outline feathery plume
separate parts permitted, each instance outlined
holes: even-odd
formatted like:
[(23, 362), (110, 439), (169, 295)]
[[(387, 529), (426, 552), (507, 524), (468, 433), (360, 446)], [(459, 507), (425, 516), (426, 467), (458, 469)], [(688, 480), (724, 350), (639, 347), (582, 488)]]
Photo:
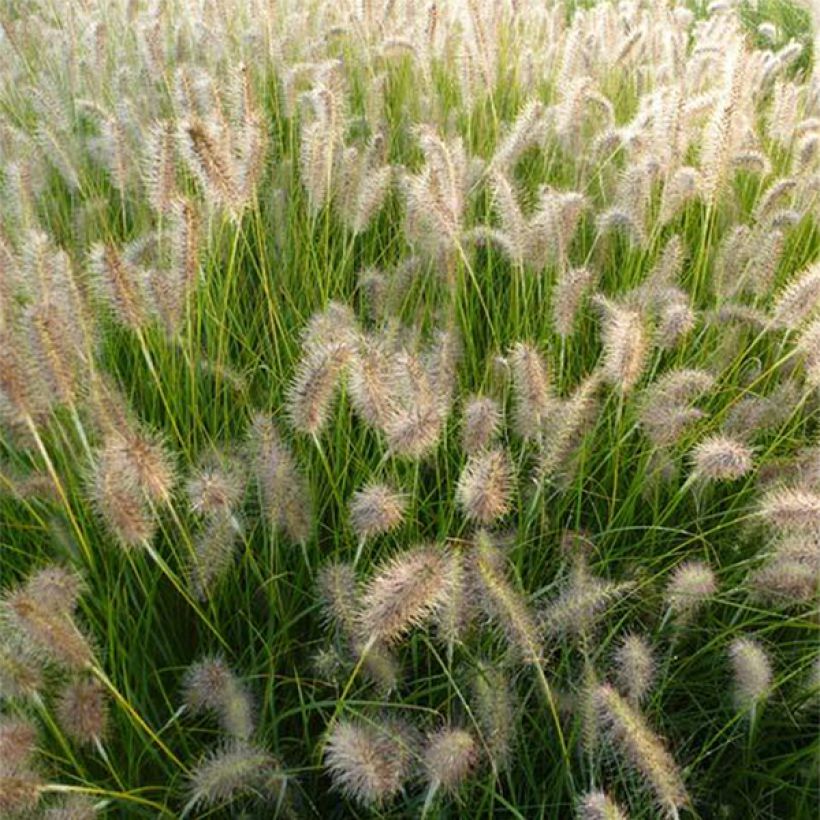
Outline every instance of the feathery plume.
[(462, 424), (462, 447), (468, 455), (476, 455), (490, 446), (498, 433), (501, 422), (501, 409), (499, 403), (491, 397), (473, 395), (465, 401)]
[(601, 373), (596, 370), (584, 378), (569, 397), (554, 400), (552, 410), (545, 420), (540, 443), (536, 473), (536, 481), (555, 477), (565, 483), (571, 478), (571, 459), (579, 447), (585, 434), (594, 426), (599, 407), (599, 390), (601, 383)]
[(820, 567), (817, 561), (805, 561), (785, 555), (776, 555), (775, 558), (750, 574), (747, 581), (756, 598), (775, 605), (786, 606), (798, 604), (810, 605), (816, 598), (820, 590)]
[(272, 421), (258, 413), (252, 422), (250, 436), (253, 458), (253, 469), (262, 490), (266, 511), (271, 521), (285, 532), (289, 538), (298, 543), (305, 543), (310, 535), (312, 524), (312, 505), (308, 483), (298, 469), (292, 453), (283, 441)]
[(488, 752), (494, 772), (500, 772), (509, 766), (514, 738), (515, 710), (510, 683), (499, 667), (486, 661), (480, 661), (476, 670), (473, 683), (474, 709), (481, 733), (481, 739)]
[(423, 765), (426, 779), (429, 785), (428, 795), (440, 791), (453, 792), (460, 786), (473, 770), (478, 758), (478, 751), (474, 737), (468, 731), (458, 728), (444, 728), (429, 736), (423, 750)]
[(820, 309), (820, 263), (815, 263), (805, 270), (780, 292), (777, 296), (771, 312), (771, 321), (773, 326), (795, 330)]
[(773, 527), (789, 532), (817, 533), (820, 529), (820, 493), (801, 486), (776, 488), (765, 494), (760, 504), (759, 513), (762, 518)]
[(193, 713), (212, 712), (216, 714), (224, 731), (234, 737), (245, 741), (249, 739), (254, 729), (253, 709), (250, 696), (244, 686), (222, 658), (214, 657), (201, 660), (191, 665), (186, 673), (184, 683), (184, 700), (186, 705)]
[(671, 575), (665, 591), (665, 602), (671, 613), (679, 619), (688, 619), (710, 599), (717, 593), (717, 585), (714, 573), (710, 567), (701, 561), (691, 560), (682, 563), (675, 568)]
[(450, 586), (446, 553), (434, 547), (418, 547), (399, 554), (377, 570), (364, 591), (361, 602), (360, 625), (361, 636), (369, 643), (382, 642), (388, 644), (398, 641), (413, 627), (422, 623), (438, 609), (449, 594)]
[(234, 739), (200, 761), (190, 772), (188, 787), (190, 797), (182, 815), (187, 815), (193, 809), (217, 808), (241, 797), (252, 797), (270, 802), (282, 799), (288, 780), (278, 760), (267, 751), (255, 745)]
[(690, 406), (692, 401), (710, 389), (714, 384), (714, 377), (704, 370), (690, 369), (673, 369), (664, 374), (642, 391), (638, 401), (639, 422), (649, 439), (658, 447), (674, 445), (688, 428), (705, 415), (703, 411)]
[(364, 807), (379, 807), (399, 793), (410, 772), (412, 749), (405, 734), (396, 726), (389, 724), (377, 724), (348, 720), (340, 720), (332, 727), (325, 750), (325, 764), (329, 771), (335, 788)]
[(549, 603), (542, 613), (542, 622), (547, 632), (552, 635), (581, 635), (589, 632), (611, 604), (631, 589), (633, 585), (627, 582), (615, 583), (598, 578), (590, 574), (585, 562), (579, 560), (573, 569), (570, 583), (557, 599)]
[(592, 791), (585, 794), (579, 802), (577, 813), (578, 820), (627, 820), (627, 816), (621, 808), (603, 791)]
[(180, 122), (177, 141), (183, 158), (189, 169), (199, 181), (210, 200), (226, 208), (234, 216), (242, 207), (241, 187), (235, 162), (231, 156), (226, 153), (217, 135), (202, 121), (197, 118)]
[(89, 251), (88, 263), (97, 291), (119, 322), (131, 329), (138, 330), (145, 326), (151, 317), (151, 306), (148, 291), (148, 277), (144, 270), (130, 263), (114, 245), (97, 243)]
[[(335, 622), (354, 658), (361, 658), (366, 646), (366, 639), (362, 638), (359, 627), (360, 593), (359, 586), (352, 564), (332, 563), (320, 569), (317, 582), (322, 601), (325, 618), (331, 623)], [(376, 642), (369, 647), (362, 661), (365, 674), (385, 693), (392, 691), (398, 683), (400, 670), (395, 659), (382, 643)]]
[(653, 683), (655, 672), (655, 664), (651, 647), (646, 639), (636, 634), (630, 634), (623, 638), (615, 653), (616, 677), (619, 687), (632, 705), (637, 705), (645, 698)]
[(728, 650), (734, 678), (734, 697), (737, 707), (744, 710), (753, 708), (770, 694), (773, 674), (770, 661), (765, 651), (759, 642), (751, 638), (741, 637), (733, 640)]
[(15, 632), (23, 645), (28, 645), (31, 653), (72, 670), (78, 670), (87, 666), (94, 659), (91, 647), (87, 639), (74, 622), (72, 614), (80, 588), (78, 579), (66, 571), (56, 567), (49, 567), (32, 574), (22, 586), (8, 590), (0, 602), (0, 620), (10, 631)]
[(753, 455), (751, 449), (741, 441), (720, 435), (714, 435), (704, 439), (696, 445), (692, 452), (693, 474), (701, 479), (709, 481), (732, 481), (742, 477), (753, 469)]
[(222, 517), (232, 514), (241, 500), (244, 490), (244, 482), (239, 472), (239, 465), (229, 458), (224, 458), (213, 450), (200, 460), (185, 486), (185, 490), (192, 511), (206, 517)]
[(397, 389), (384, 422), (383, 428), (391, 453), (418, 461), (429, 454), (438, 446), (445, 418), (441, 398), (434, 390), (429, 374), (418, 357), (404, 351), (397, 356), (394, 374), (397, 381)]
[(143, 173), (142, 177), (147, 199), (152, 208), (159, 214), (169, 212), (176, 195), (176, 173), (174, 133), (172, 124), (166, 121), (154, 123), (148, 130), (142, 159)]
[(630, 392), (641, 377), (646, 366), (649, 349), (649, 342), (643, 318), (638, 311), (615, 303), (599, 295), (593, 300), (602, 314), (602, 329), (603, 355), (602, 373), (607, 381), (624, 393)]
[(43, 820), (94, 820), (98, 815), (94, 801), (90, 796), (79, 794), (67, 795), (58, 805), (50, 806), (43, 811)]
[(385, 346), (376, 339), (364, 337), (356, 347), (350, 365), (348, 389), (353, 408), (366, 423), (381, 429), (388, 423), (394, 408), (395, 373), (389, 354)]
[(351, 354), (350, 348), (344, 344), (321, 347), (313, 350), (300, 363), (287, 395), (287, 405), (290, 422), (295, 430), (315, 436), (325, 427), (328, 422), (337, 385)]
[(594, 272), (587, 268), (571, 268), (560, 273), (553, 292), (552, 317), (556, 332), (563, 337), (567, 337), (572, 334), (575, 322), (585, 296), (595, 284), (597, 278)]
[(528, 439), (537, 438), (547, 416), (554, 408), (554, 399), (546, 364), (543, 358), (533, 346), (524, 342), (518, 342), (512, 349), (509, 360), (513, 377), (513, 392), (515, 403), (513, 422), (514, 429), (523, 438)]
[(6, 716), (0, 716), (0, 771), (13, 771), (26, 768), (32, 762), (36, 752), (37, 734), (36, 726), (28, 720)]
[(504, 573), (503, 558), (492, 543), (488, 534), (479, 530), (475, 538), (474, 548), (471, 554), (471, 569), (481, 594), (478, 601), (482, 609), (499, 624), (506, 634), (509, 644), (517, 649), (525, 664), (540, 664), (543, 652), (539, 639), (537, 627), (525, 599), (511, 586)]
[(506, 514), (510, 510), (513, 478), (513, 467), (509, 456), (505, 450), (493, 449), (469, 456), (459, 479), (456, 491), (456, 498), (468, 518), (486, 526)]
[(366, 540), (391, 531), (400, 526), (404, 518), (408, 504), (407, 495), (385, 484), (371, 484), (354, 493), (350, 503), (350, 520), (352, 529), (360, 540)]
[(56, 705), (56, 712), (59, 723), (67, 735), (83, 746), (101, 742), (106, 736), (108, 724), (108, 716), (105, 689), (96, 678), (85, 677), (71, 680), (63, 687)]
[(677, 817), (677, 810), (687, 804), (689, 799), (681, 774), (674, 760), (659, 737), (648, 726), (642, 714), (631, 706), (611, 686), (603, 684), (594, 691), (593, 699), (599, 720), (611, 744), (626, 756), (627, 760), (643, 777), (654, 793), (660, 808), (666, 815), (673, 818)]
[(38, 700), (43, 686), (43, 672), (40, 661), (35, 650), (28, 644), (22, 633), (8, 630), (0, 623), (0, 700)]
[(338, 348), (348, 348), (355, 352), (363, 340), (359, 329), (354, 311), (349, 305), (335, 301), (330, 301), (324, 309), (312, 314), (301, 334), (301, 347), (309, 354), (324, 352)]
[(233, 515), (224, 513), (211, 515), (205, 527), (197, 536), (193, 546), (193, 554), (188, 572), (190, 585), (195, 595), (201, 600), (208, 599), (219, 582), (227, 573), (232, 565), (237, 537), (242, 532), (239, 523)]

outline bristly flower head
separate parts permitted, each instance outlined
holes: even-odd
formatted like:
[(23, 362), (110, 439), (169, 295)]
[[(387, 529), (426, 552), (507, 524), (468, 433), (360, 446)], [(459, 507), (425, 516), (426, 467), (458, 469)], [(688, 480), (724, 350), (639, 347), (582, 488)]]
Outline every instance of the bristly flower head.
[(474, 455), (490, 446), (498, 432), (501, 421), (501, 409), (498, 402), (493, 398), (485, 396), (473, 396), (465, 402), (463, 414), (462, 443), (464, 451), (469, 455)]
[(105, 737), (108, 723), (108, 714), (105, 690), (100, 682), (95, 678), (78, 678), (66, 684), (60, 695), (56, 709), (59, 722), (66, 734), (82, 745), (98, 743)]
[(473, 684), (474, 708), (481, 731), (482, 741), (488, 753), (494, 771), (499, 772), (508, 767), (512, 756), (515, 727), (515, 705), (510, 684), (506, 676), (499, 666), (482, 660), (478, 665)]
[(384, 566), (378, 569), (370, 581), (362, 597), (360, 619), (360, 628), (363, 639), (369, 642), (391, 643), (397, 641), (413, 627), (423, 622), (439, 608), (451, 590), (446, 551), (433, 546), (412, 549), (399, 554)]
[(379, 807), (400, 792), (410, 772), (412, 750), (408, 737), (398, 728), (390, 724), (383, 725), (349, 720), (340, 720), (333, 727), (328, 738), (325, 754), (325, 763), (330, 773), (335, 788), (365, 807)]
[(734, 677), (734, 698), (738, 709), (751, 709), (759, 702), (767, 697), (771, 689), (773, 676), (771, 664), (766, 652), (757, 640), (743, 637), (734, 639), (728, 649)]
[(36, 751), (37, 733), (36, 725), (27, 720), (4, 716), (0, 716), (0, 770), (11, 771), (26, 767), (31, 763)]
[(82, 794), (67, 795), (58, 805), (50, 806), (44, 810), (42, 817), (46, 820), (94, 820), (99, 814), (93, 798)]
[(218, 516), (232, 513), (240, 502), (244, 489), (244, 483), (237, 465), (214, 452), (204, 458), (186, 483), (186, 492), (192, 510), (199, 514), (209, 516)]
[(731, 481), (742, 477), (753, 469), (753, 457), (751, 449), (742, 442), (725, 436), (715, 435), (702, 440), (694, 449), (692, 453), (692, 459), (695, 475), (702, 479), (712, 481)]
[(644, 319), (640, 312), (629, 307), (615, 303), (599, 295), (594, 300), (603, 317), (602, 324), (603, 358), (602, 370), (606, 381), (624, 393), (630, 392), (641, 378), (647, 363), (650, 345)]
[(528, 439), (537, 438), (548, 415), (554, 406), (554, 396), (545, 360), (532, 345), (519, 341), (510, 352), (509, 361), (513, 378), (513, 391), (515, 403), (513, 424), (516, 432), (523, 438)]
[(248, 741), (254, 729), (253, 710), (251, 699), (243, 684), (220, 657), (203, 659), (191, 665), (186, 674), (184, 688), (186, 705), (195, 713), (206, 711), (215, 712), (224, 731), (236, 738)]
[(672, 819), (678, 816), (677, 810), (687, 804), (689, 799), (679, 768), (659, 737), (651, 730), (642, 714), (630, 705), (610, 685), (601, 685), (594, 691), (593, 700), (598, 718), (615, 750), (623, 754), (627, 762), (641, 774), (653, 791), (662, 811)]
[(766, 494), (762, 500), (759, 513), (764, 520), (782, 531), (799, 533), (816, 534), (820, 533), (820, 493), (808, 487), (798, 486), (794, 487), (776, 488)]
[(221, 806), (243, 796), (260, 798), (269, 803), (281, 798), (287, 783), (287, 777), (277, 759), (264, 749), (240, 740), (234, 740), (221, 747), (198, 763), (191, 772), (189, 785), (190, 799), (182, 815), (190, 813), (191, 809), (208, 807), (213, 808)]
[(395, 490), (387, 484), (370, 484), (355, 493), (350, 503), (350, 520), (351, 526), (359, 539), (364, 540), (389, 532), (400, 525), (407, 509), (408, 499), (406, 494)]
[(681, 563), (672, 573), (665, 592), (666, 603), (673, 615), (680, 618), (687, 618), (692, 615), (717, 592), (717, 585), (714, 573), (710, 567), (701, 561), (693, 560)]
[(509, 455), (503, 449), (493, 449), (469, 456), (458, 482), (456, 497), (466, 516), (482, 525), (487, 525), (509, 512), (512, 492), (513, 468)]
[(309, 351), (307, 356), (300, 362), (295, 378), (289, 390), (287, 399), (288, 411), (291, 424), (295, 430), (315, 436), (323, 429), (329, 420), (333, 399), (343, 371), (352, 355), (350, 347), (345, 343), (332, 345), (325, 345)]
[(282, 439), (272, 420), (258, 413), (251, 424), (250, 439), (254, 471), (262, 491), (267, 513), (274, 524), (280, 528), (295, 542), (304, 543), (309, 538), (312, 524), (312, 502), (309, 487), (291, 451)]
[(627, 820), (627, 816), (619, 806), (603, 791), (591, 791), (584, 795), (578, 805), (578, 810), (577, 814), (578, 820)]
[[(77, 593), (71, 582), (64, 582), (69, 576), (62, 577), (61, 572), (47, 569), (36, 573), (23, 586), (7, 591), (0, 602), (0, 623), (6, 624), (10, 630), (17, 633), (19, 639), (31, 654), (73, 670), (84, 669), (93, 659), (93, 653), (88, 640), (75, 623), (72, 614)], [(60, 582), (54, 582), (60, 576)]]
[(616, 675), (619, 686), (631, 703), (636, 705), (645, 698), (653, 683), (655, 672), (655, 664), (651, 647), (646, 639), (635, 634), (625, 636), (615, 653), (616, 669)]
[(472, 734), (461, 728), (444, 728), (429, 737), (423, 751), (423, 761), (425, 776), (432, 790), (455, 791), (469, 775), (478, 760), (478, 747)]

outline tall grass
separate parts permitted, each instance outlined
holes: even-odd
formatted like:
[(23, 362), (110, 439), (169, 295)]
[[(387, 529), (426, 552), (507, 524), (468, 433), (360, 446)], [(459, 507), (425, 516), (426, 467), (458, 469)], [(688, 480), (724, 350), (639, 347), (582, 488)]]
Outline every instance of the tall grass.
[(820, 178), (820, 83), (813, 52), (820, 21), (786, 0), (747, 3), (331, 2), (4, 0), (0, 18), (0, 817), (721, 817), (812, 818), (818, 802), (818, 578), (820, 574), (820, 284), (817, 189)]

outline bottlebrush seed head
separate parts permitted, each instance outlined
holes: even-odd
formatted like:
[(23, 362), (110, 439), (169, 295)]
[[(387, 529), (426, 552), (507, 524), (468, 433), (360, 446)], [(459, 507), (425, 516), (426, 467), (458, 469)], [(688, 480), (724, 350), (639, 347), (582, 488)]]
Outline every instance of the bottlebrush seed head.
[(31, 762), (36, 752), (37, 734), (36, 726), (28, 720), (6, 716), (1, 716), (0, 721), (0, 771), (11, 772), (26, 768)]
[(437, 610), (449, 593), (450, 583), (447, 567), (447, 555), (442, 549), (431, 546), (412, 549), (399, 554), (377, 570), (361, 596), (360, 631), (364, 640), (388, 643), (396, 642), (415, 626), (422, 623)]
[(671, 574), (665, 593), (666, 604), (674, 615), (680, 617), (688, 617), (692, 615), (717, 593), (717, 584), (713, 570), (703, 562), (695, 560), (691, 560), (678, 565)]
[(300, 362), (295, 378), (288, 392), (287, 405), (290, 422), (295, 430), (312, 435), (317, 435), (326, 425), (329, 419), (336, 390), (343, 372), (351, 356), (351, 350), (347, 345), (342, 344), (322, 347), (310, 352), (307, 357)]
[(627, 820), (627, 816), (619, 806), (603, 791), (591, 791), (584, 795), (579, 802), (577, 813), (578, 820)]
[(660, 738), (651, 730), (642, 714), (625, 700), (610, 686), (605, 684), (600, 686), (594, 691), (593, 700), (602, 727), (616, 753), (622, 754), (628, 763), (640, 773), (654, 793), (661, 811), (670, 818), (676, 818), (678, 809), (686, 805), (689, 800), (680, 770)]
[(358, 606), (358, 583), (352, 564), (335, 562), (323, 566), (319, 571), (317, 578), (317, 586), (321, 598), (323, 611), (326, 620), (330, 623), (336, 623), (343, 632), (350, 633), (355, 623)]
[(487, 661), (480, 661), (476, 669), (473, 686), (474, 702), (473, 706), (481, 731), (481, 737), (490, 757), (494, 770), (500, 772), (509, 766), (512, 755), (515, 730), (515, 705), (510, 683), (500, 667)]
[(509, 357), (509, 362), (513, 378), (513, 391), (515, 406), (513, 425), (516, 432), (524, 438), (537, 438), (546, 417), (553, 407), (554, 399), (546, 364), (539, 352), (528, 343), (520, 342), (513, 347)]
[(287, 784), (287, 776), (274, 756), (258, 746), (239, 740), (233, 740), (211, 753), (198, 763), (190, 773), (188, 788), (190, 797), (184, 814), (193, 809), (215, 808), (242, 797), (252, 797), (270, 802), (282, 797)]
[(253, 468), (263, 494), (266, 510), (272, 522), (283, 531), (289, 538), (298, 543), (305, 543), (311, 534), (313, 512), (310, 488), (291, 451), (282, 439), (272, 420), (258, 413), (252, 423), (249, 437), (253, 461)]
[(732, 481), (742, 477), (751, 471), (754, 466), (752, 450), (742, 442), (722, 435), (715, 435), (702, 440), (693, 450), (691, 456), (695, 475), (704, 480), (711, 481)]
[(40, 695), (44, 683), (42, 666), (35, 650), (29, 645), (22, 634), (9, 631), (8, 629), (0, 628), (0, 699), (36, 700)]
[(44, 809), (42, 817), (46, 820), (93, 820), (99, 815), (93, 798), (80, 794), (66, 796), (59, 804)]
[(351, 528), (361, 541), (392, 531), (402, 523), (408, 504), (407, 494), (394, 490), (391, 486), (384, 484), (371, 484), (354, 493), (349, 506)]
[(806, 487), (796, 486), (797, 487), (777, 488), (766, 493), (761, 502), (759, 512), (760, 516), (775, 529), (784, 532), (798, 532), (816, 534), (820, 531), (820, 493)]
[(99, 742), (106, 736), (108, 724), (108, 714), (105, 690), (97, 678), (77, 678), (67, 683), (61, 691), (56, 707), (57, 720), (67, 735), (81, 745), (87, 745)]
[(26, 816), (31, 812), (33, 813), (36, 809), (44, 783), (36, 773), (28, 769), (24, 769), (14, 772), (7, 772), (0, 768), (0, 815), (8, 817)]
[(816, 598), (820, 589), (820, 561), (816, 555), (812, 558), (784, 553), (776, 554), (774, 558), (750, 574), (747, 581), (755, 598), (776, 606), (810, 605)]
[(513, 489), (513, 468), (509, 455), (505, 450), (495, 449), (470, 455), (458, 481), (456, 497), (467, 518), (483, 525), (487, 525), (506, 514), (510, 508)]
[(729, 654), (734, 680), (734, 698), (738, 709), (746, 710), (751, 708), (770, 694), (773, 676), (771, 663), (766, 652), (758, 641), (750, 638), (741, 637), (732, 641), (729, 648)]
[(407, 741), (393, 726), (368, 723), (362, 721), (340, 720), (333, 727), (328, 738), (325, 753), (325, 765), (329, 771), (335, 789), (365, 807), (379, 807), (400, 792), (410, 772), (412, 750)]
[(598, 294), (593, 301), (602, 314), (602, 327), (603, 359), (602, 370), (605, 380), (625, 394), (630, 392), (640, 379), (645, 369), (650, 349), (649, 340), (644, 320), (640, 312), (627, 306), (618, 304)]
[(475, 537), (474, 548), (470, 555), (470, 568), (479, 591), (478, 602), (481, 607), (505, 632), (509, 645), (517, 650), (524, 663), (535, 665), (541, 662), (543, 652), (538, 628), (525, 598), (509, 582), (506, 577), (503, 557), (486, 532), (480, 530)]
[(489, 447), (497, 435), (501, 424), (502, 417), (500, 405), (495, 399), (483, 396), (472, 396), (465, 403), (463, 412), (462, 431), (462, 446), (467, 455), (474, 455)]
[(645, 698), (652, 686), (655, 675), (655, 663), (651, 646), (645, 638), (635, 634), (631, 634), (624, 637), (615, 653), (616, 677), (620, 689), (632, 704), (636, 705)]
[(467, 778), (478, 761), (478, 747), (472, 734), (462, 728), (445, 728), (428, 737), (423, 752), (423, 762), (425, 777), (432, 788), (454, 792)]
[(195, 713), (208, 711), (216, 714), (224, 731), (234, 737), (243, 740), (250, 739), (254, 726), (252, 701), (249, 694), (240, 680), (220, 657), (203, 659), (191, 665), (186, 674), (184, 682), (184, 700), (189, 709)]
[(94, 658), (90, 644), (73, 620), (71, 609), (64, 608), (69, 595), (63, 587), (57, 593), (35, 573), (31, 582), (7, 592), (0, 603), (1, 620), (12, 630), (17, 632), (21, 641), (36, 656), (42, 656), (49, 661), (73, 670), (79, 670), (87, 666)]
[(205, 516), (222, 516), (231, 514), (238, 506), (244, 492), (244, 481), (236, 464), (214, 453), (202, 460), (185, 485), (186, 492), (192, 511)]
[(229, 571), (233, 563), (236, 542), (241, 529), (235, 517), (228, 513), (211, 515), (204, 529), (197, 534), (193, 547), (193, 553), (188, 571), (190, 585), (195, 595), (201, 600), (206, 600)]

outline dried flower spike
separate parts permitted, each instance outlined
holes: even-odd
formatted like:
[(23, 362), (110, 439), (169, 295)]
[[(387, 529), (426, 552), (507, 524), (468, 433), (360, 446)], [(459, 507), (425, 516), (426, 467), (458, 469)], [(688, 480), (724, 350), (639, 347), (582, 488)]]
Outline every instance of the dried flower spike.
[(407, 738), (393, 726), (367, 723), (361, 721), (341, 720), (334, 725), (328, 738), (325, 754), (325, 764), (329, 771), (335, 788), (365, 807), (379, 807), (398, 794), (409, 774), (411, 751)]

